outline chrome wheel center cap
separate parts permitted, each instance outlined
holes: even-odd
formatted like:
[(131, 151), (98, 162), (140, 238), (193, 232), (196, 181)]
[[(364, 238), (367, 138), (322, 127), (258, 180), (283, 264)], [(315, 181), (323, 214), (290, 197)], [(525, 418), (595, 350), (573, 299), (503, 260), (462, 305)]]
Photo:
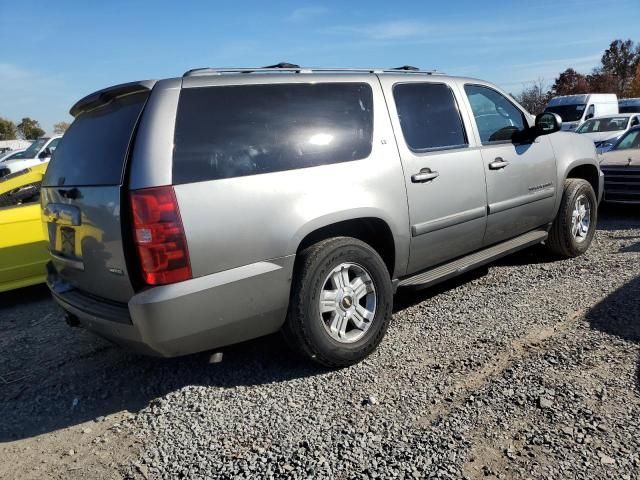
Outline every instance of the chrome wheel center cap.
[(342, 306), (345, 310), (351, 308), (351, 307), (353, 304), (353, 299), (349, 296), (345, 296), (342, 300)]

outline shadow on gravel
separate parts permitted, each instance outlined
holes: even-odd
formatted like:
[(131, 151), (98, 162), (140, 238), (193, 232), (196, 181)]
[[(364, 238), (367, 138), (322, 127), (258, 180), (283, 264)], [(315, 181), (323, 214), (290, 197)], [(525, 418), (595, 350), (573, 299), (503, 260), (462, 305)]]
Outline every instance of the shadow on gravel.
[(14, 307), (20, 305), (28, 304), (35, 301), (51, 299), (50, 292), (45, 284), (41, 284), (6, 292), (0, 293), (0, 313), (6, 307)]
[(564, 259), (552, 253), (543, 245), (539, 244), (514, 253), (501, 259), (490, 265), (511, 266), (536, 265), (553, 263)]
[[(276, 335), (225, 348), (222, 364), (208, 364), (209, 353), (174, 359), (159, 359), (133, 355), (81, 329), (72, 329), (66, 325), (44, 286), (37, 286), (0, 294), (0, 442), (26, 438), (72, 426), (123, 410), (135, 412), (162, 396), (186, 386), (215, 386), (223, 388), (279, 382), (325, 374), (327, 370), (318, 367), (292, 353)], [(638, 342), (640, 337), (640, 279), (636, 279), (610, 296), (590, 311), (588, 317), (593, 328)], [(411, 291), (401, 290), (396, 297), (394, 311), (397, 312), (485, 275), (487, 271), (485, 267), (426, 290)], [(504, 259), (497, 264), (509, 265), (549, 263), (555, 261), (543, 248), (531, 248)], [(603, 215), (602, 228), (610, 230), (628, 228), (629, 220), (638, 218), (627, 212), (619, 218), (619, 210)], [(640, 365), (636, 384), (640, 391)]]
[[(640, 277), (637, 277), (612, 293), (594, 307), (587, 313), (586, 317), (593, 329), (609, 334), (614, 335), (631, 342), (640, 343)], [(636, 389), (640, 394), (640, 355), (637, 362), (635, 381)]]
[(394, 298), (394, 305), (393, 312), (394, 314), (412, 306), (419, 304), (447, 291), (463, 285), (469, 282), (487, 275), (489, 267), (484, 266), (480, 268), (473, 270), (431, 287), (423, 289), (399, 288)]
[(602, 203), (599, 208), (598, 213), (598, 229), (607, 231), (616, 230), (625, 230), (629, 228), (640, 227), (640, 205), (614, 204)]
[(238, 386), (273, 383), (323, 374), (328, 372), (300, 358), (289, 350), (277, 334), (223, 349), (222, 363), (208, 364), (211, 352), (173, 359), (162, 359), (134, 355), (81, 329), (68, 327), (45, 289), (29, 288), (0, 296), (0, 443), (30, 437), (68, 427), (124, 410), (136, 412), (157, 398), (186, 386), (213, 386), (225, 388)]

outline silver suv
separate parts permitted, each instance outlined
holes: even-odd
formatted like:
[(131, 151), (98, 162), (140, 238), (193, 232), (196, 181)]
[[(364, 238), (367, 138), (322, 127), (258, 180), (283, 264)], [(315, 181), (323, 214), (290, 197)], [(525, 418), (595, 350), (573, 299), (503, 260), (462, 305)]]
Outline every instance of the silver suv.
[(592, 140), (560, 131), (561, 119), (551, 112), (534, 119), (506, 93), (490, 83), (405, 68), (394, 70), (315, 70), (288, 64), (265, 68), (191, 70), (179, 78), (129, 83), (101, 90), (79, 101), (70, 110), (75, 119), (55, 153), (43, 182), (42, 203), (51, 252), (48, 283), (55, 299), (66, 310), (68, 323), (79, 324), (113, 341), (154, 355), (175, 356), (215, 348), (282, 330), (288, 343), (314, 361), (334, 368), (356, 363), (374, 350), (384, 336), (391, 318), (394, 291), (401, 287), (424, 288), (512, 252), (543, 242), (560, 256), (571, 257), (585, 253), (593, 237), (603, 182)]

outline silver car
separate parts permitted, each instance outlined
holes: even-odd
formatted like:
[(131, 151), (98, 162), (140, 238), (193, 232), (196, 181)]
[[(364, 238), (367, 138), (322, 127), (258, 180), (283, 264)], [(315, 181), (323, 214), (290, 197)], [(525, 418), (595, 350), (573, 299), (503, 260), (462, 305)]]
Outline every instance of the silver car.
[(600, 156), (600, 165), (605, 177), (604, 201), (614, 203), (640, 204), (640, 125), (627, 131), (608, 152)]
[(55, 299), (68, 312), (67, 319), (116, 342), (144, 352), (164, 356), (177, 356), (231, 344), (282, 330), (288, 344), (312, 360), (335, 368), (355, 363), (371, 353), (382, 340), (391, 319), (393, 296), (397, 288), (424, 288), (512, 252), (544, 241), (557, 254), (570, 258), (585, 253), (593, 237), (603, 181), (592, 140), (561, 130), (561, 119), (551, 112), (534, 119), (500, 88), (480, 80), (447, 76), (406, 67), (392, 70), (318, 70), (283, 64), (265, 68), (191, 70), (179, 78), (116, 85), (85, 97), (70, 109), (75, 119), (56, 151), (43, 182), (42, 203), (51, 254), (48, 283)]
[(640, 125), (640, 113), (627, 113), (593, 118), (585, 122), (576, 129), (576, 133), (582, 134), (591, 139), (595, 144), (597, 153), (604, 153), (608, 151), (615, 145), (619, 138), (632, 128)]

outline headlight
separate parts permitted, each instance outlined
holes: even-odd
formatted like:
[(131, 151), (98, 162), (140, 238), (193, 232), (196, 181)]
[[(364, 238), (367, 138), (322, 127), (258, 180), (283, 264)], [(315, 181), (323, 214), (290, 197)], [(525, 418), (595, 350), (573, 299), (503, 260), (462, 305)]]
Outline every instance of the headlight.
[(609, 151), (614, 145), (614, 143), (609, 141), (604, 141), (602, 142), (596, 143), (596, 148), (599, 153), (603, 153)]

